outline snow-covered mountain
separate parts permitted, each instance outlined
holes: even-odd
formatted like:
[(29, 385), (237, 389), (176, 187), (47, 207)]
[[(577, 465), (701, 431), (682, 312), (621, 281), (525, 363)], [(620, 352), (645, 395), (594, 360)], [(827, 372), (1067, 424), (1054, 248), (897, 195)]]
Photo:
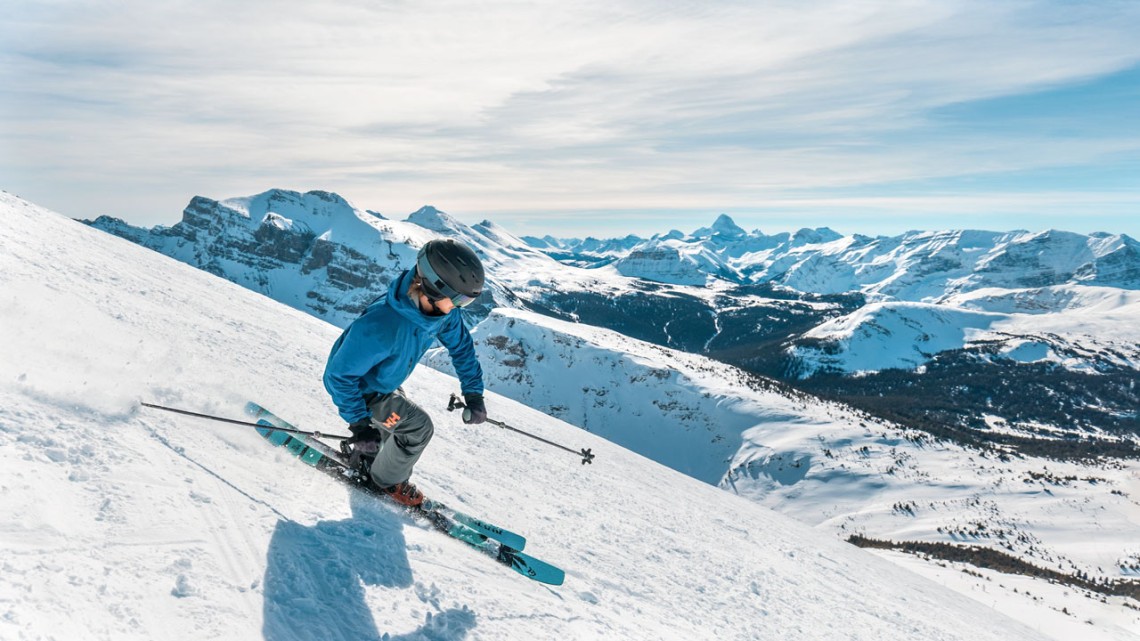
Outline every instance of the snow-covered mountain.
[[(552, 260), (488, 221), (471, 228), (432, 206), (425, 206), (402, 221), (388, 220), (378, 213), (356, 208), (339, 195), (321, 191), (299, 192), (276, 189), (253, 196), (219, 201), (196, 196), (184, 211), (182, 221), (170, 227), (138, 228), (104, 215), (88, 224), (123, 237), (258, 292), (340, 326), (347, 325), (403, 271), (413, 265), (417, 249), (431, 239), (444, 236), (461, 238), (473, 245), (490, 268), (522, 257), (539, 264), (554, 264)], [(511, 295), (497, 282), (493, 268), (487, 293), (472, 309), (477, 318), (495, 305), (511, 305)]]
[[(991, 232), (971, 230), (915, 231), (893, 237), (844, 236), (827, 228), (803, 229), (795, 233), (767, 235), (759, 231), (746, 232), (723, 214), (710, 226), (685, 235), (675, 231), (631, 246), (596, 240), (584, 253), (597, 262), (608, 254), (620, 271), (625, 262), (636, 263), (625, 268), (646, 279), (672, 282), (670, 275), (694, 266), (709, 276), (740, 283), (773, 282), (804, 292), (835, 293), (858, 291), (880, 299), (933, 302), (955, 294), (990, 287), (1014, 289), (1074, 284), (1140, 289), (1140, 243), (1125, 235), (1095, 234), (1085, 235), (1053, 230), (1041, 232)], [(572, 240), (562, 240), (556, 250), (573, 253), (582, 244)], [(531, 241), (537, 249), (549, 251), (549, 245)]]
[(632, 235), (617, 239), (601, 240), (591, 237), (583, 239), (562, 239), (547, 235), (541, 238), (530, 236), (520, 237), (527, 245), (567, 264), (582, 267), (596, 267), (610, 263), (618, 257), (626, 255), (634, 247), (643, 243), (645, 239)]
[(808, 342), (793, 348), (803, 368), (800, 375), (806, 377), (819, 370), (858, 373), (892, 368), (913, 369), (921, 367), (939, 353), (980, 345), (999, 346), (994, 356), (1020, 362), (1053, 362), (1072, 370), (1096, 372), (1105, 367), (1140, 369), (1140, 291), (1111, 288), (1064, 285), (1032, 290), (983, 289), (953, 296), (941, 304), (904, 302), (871, 303), (853, 313), (823, 323), (802, 335)]
[(181, 261), (270, 296), (286, 304), (335, 323), (346, 324), (369, 302), (378, 296), (401, 270), (414, 261), (415, 247), (434, 237), (430, 230), (406, 221), (390, 221), (375, 213), (358, 210), (337, 194), (315, 191), (303, 194), (281, 190), (272, 190), (256, 196), (219, 201), (196, 196), (184, 210), (181, 222), (169, 228), (159, 227), (149, 230), (132, 227), (116, 219), (101, 216), (92, 226), (123, 236)]
[[(1038, 233), (965, 231), (913, 232), (894, 237), (842, 236), (827, 228), (770, 236), (758, 231), (746, 232), (723, 214), (713, 225), (684, 236), (677, 232), (609, 252), (613, 269), (622, 274), (656, 282), (701, 286), (718, 281), (777, 284), (799, 292), (822, 294), (859, 293), (881, 306), (860, 309), (808, 332), (809, 346), (790, 346), (792, 354), (803, 361), (796, 369), (802, 377), (821, 370), (847, 372), (921, 366), (939, 352), (965, 347), (967, 334), (997, 324), (1007, 337), (1024, 331), (1027, 340), (1051, 327), (1076, 327), (1066, 319), (1048, 319), (1040, 314), (1075, 311), (1087, 317), (1091, 310), (1074, 310), (1073, 302), (1087, 298), (1080, 295), (1053, 295), (1051, 290), (1076, 291), (1090, 287), (1132, 291), (1140, 289), (1140, 243), (1125, 235), (1094, 234), (1083, 235), (1053, 230)], [(1033, 323), (1008, 323), (980, 308), (972, 292), (987, 292), (987, 297), (1035, 299), (1038, 307), (1020, 312), (1038, 314)], [(856, 334), (888, 336), (892, 346), (884, 352), (881, 341), (847, 340)], [(1061, 341), (1086, 344), (1086, 351), (1105, 353), (1084, 337), (1061, 335)], [(1137, 336), (1129, 331), (1120, 337), (1130, 351), (1136, 351)], [(606, 252), (590, 251), (591, 260), (601, 260)], [(574, 241), (562, 241), (561, 250), (576, 248)], [(1062, 298), (1070, 300), (1063, 307), (1052, 304)], [(1130, 313), (1125, 302), (1119, 314)], [(814, 341), (819, 338), (826, 344), (821, 349)], [(890, 331), (901, 328), (909, 337)]]
[[(758, 231), (746, 232), (724, 215), (711, 226), (686, 235), (675, 231), (609, 255), (610, 263), (599, 269), (664, 284), (675, 294), (668, 302), (669, 326), (656, 334), (612, 313), (576, 303), (576, 318), (661, 344), (711, 356), (753, 371), (783, 378), (811, 392), (849, 400), (865, 410), (967, 443), (987, 438), (985, 416), (997, 417), (1019, 430), (1058, 429), (1078, 440), (1091, 433), (1140, 434), (1136, 373), (1140, 366), (1140, 327), (1136, 293), (1140, 286), (1140, 244), (1125, 235), (971, 231), (911, 232), (895, 237), (844, 236), (825, 228), (769, 236)], [(1053, 448), (1052, 457), (1099, 456), (1100, 452), (1032, 441), (1032, 449)], [(678, 305), (702, 286), (713, 295), (703, 323), (697, 305)], [(1057, 403), (1031, 403), (1033, 398), (1057, 398)], [(602, 261), (608, 256), (591, 254), (589, 260)], [(773, 304), (780, 297), (796, 303)], [(974, 386), (958, 384), (971, 378)]]
[[(818, 639), (892, 639), (1035, 639), (1041, 634), (917, 575), (746, 500), (664, 468), (611, 443), (492, 393), (488, 403), (497, 417), (555, 439), (595, 449), (597, 462), (585, 468), (563, 452), (485, 426), (468, 428), (438, 409), (436, 437), (415, 476), (425, 490), (529, 535), (529, 550), (569, 570), (565, 586), (545, 589), (313, 471), (246, 428), (141, 410), (140, 398), (231, 416), (254, 398), (300, 425), (332, 431), (339, 421), (320, 384), (320, 370), (336, 327), (198, 271), (0, 192), (0, 347), (0, 506), (5, 514), (0, 637), (123, 639), (533, 639), (537, 638)], [(1097, 611), (1095, 628), (1059, 611), (1035, 622), (1052, 634), (1067, 629), (1122, 639), (1127, 633)], [(456, 380), (423, 367), (410, 379), (407, 391), (427, 405), (457, 388)], [(1034, 599), (1086, 612), (1081, 604), (1057, 591), (1035, 589)], [(1005, 592), (985, 596), (987, 605), (1006, 604)]]

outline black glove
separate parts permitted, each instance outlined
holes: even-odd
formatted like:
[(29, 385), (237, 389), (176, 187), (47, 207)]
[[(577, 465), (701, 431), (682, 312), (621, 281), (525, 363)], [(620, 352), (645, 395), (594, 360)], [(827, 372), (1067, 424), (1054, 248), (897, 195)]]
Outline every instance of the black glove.
[(366, 418), (350, 424), (348, 427), (353, 436), (345, 441), (349, 444), (372, 442), (380, 441), (381, 435), (379, 431), (372, 425), (371, 418)]
[(482, 394), (464, 394), (466, 408), (463, 413), (463, 422), (467, 424), (478, 424), (487, 421), (487, 412)]

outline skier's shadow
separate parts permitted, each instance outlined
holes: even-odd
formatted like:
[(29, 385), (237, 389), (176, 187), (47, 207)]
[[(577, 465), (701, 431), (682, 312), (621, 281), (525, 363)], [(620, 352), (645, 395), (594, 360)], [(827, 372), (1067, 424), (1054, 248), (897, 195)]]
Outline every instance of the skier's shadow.
[[(339, 521), (322, 521), (310, 527), (286, 520), (279, 520), (270, 542), (264, 584), (264, 638), (268, 641), (320, 640), (391, 641), (426, 639), (445, 641), (461, 641), (476, 624), (474, 612), (466, 608), (442, 610), (428, 598), (420, 597), (427, 611), (425, 624), (413, 632), (397, 636), (380, 633), (365, 598), (365, 585), (393, 588), (411, 588), (413, 583), (401, 518), (372, 499), (357, 492), (350, 492), (351, 518)], [(398, 596), (403, 604), (417, 597), (409, 594)]]

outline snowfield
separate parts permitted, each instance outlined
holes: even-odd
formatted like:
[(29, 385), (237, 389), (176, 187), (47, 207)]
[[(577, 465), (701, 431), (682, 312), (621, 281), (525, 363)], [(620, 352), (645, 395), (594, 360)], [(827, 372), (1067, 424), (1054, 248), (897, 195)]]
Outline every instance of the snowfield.
[[(520, 310), (497, 309), (474, 329), (473, 336), (490, 389), (560, 418), (680, 472), (752, 500), (843, 539), (855, 534), (881, 540), (927, 542), (988, 548), (1064, 574), (1119, 580), (1140, 566), (1140, 468), (1135, 461), (1070, 462), (1026, 456), (1005, 457), (935, 438), (752, 376), (730, 365), (637, 340), (606, 329), (562, 321)], [(979, 573), (979, 569), (920, 560), (924, 571), (981, 603), (1033, 625), (1047, 620), (1046, 635), (1059, 640), (1135, 638), (1140, 622), (1135, 600), (1048, 584), (1047, 580)], [(430, 351), (425, 362), (446, 373), (452, 372), (444, 349)], [(1003, 418), (991, 417), (989, 428), (997, 434), (1011, 429)]]
[(0, 638), (7, 639), (887, 639), (1037, 639), (1041, 635), (944, 587), (742, 498), (679, 474), (581, 430), (492, 394), (488, 404), (494, 416), (557, 441), (595, 450), (596, 464), (583, 468), (576, 457), (494, 428), (465, 426), (440, 408), (458, 384), (446, 375), (421, 367), (406, 386), (411, 396), (436, 412), (437, 436), (418, 467), (416, 479), (427, 493), (528, 536), (528, 552), (567, 569), (566, 585), (554, 589), (527, 581), (463, 546), (312, 471), (249, 429), (142, 410), (140, 398), (238, 418), (244, 400), (254, 399), (301, 427), (330, 431), (342, 429), (319, 381), (324, 358), (338, 331), (329, 324), (105, 233), (0, 193), (0, 505), (6, 517), (1, 528)]
[(984, 342), (1002, 341), (1008, 345), (1002, 355), (1024, 362), (1048, 360), (1075, 371), (1094, 371), (1097, 361), (1140, 370), (1140, 291), (1078, 285), (1063, 285), (1045, 288), (1014, 290), (988, 288), (952, 296), (942, 303), (894, 302), (871, 303), (847, 315), (827, 321), (805, 333), (804, 337), (823, 341), (824, 346), (792, 348), (803, 368), (801, 376), (806, 377), (822, 369), (852, 374), (893, 368), (914, 369), (928, 362), (936, 354)]

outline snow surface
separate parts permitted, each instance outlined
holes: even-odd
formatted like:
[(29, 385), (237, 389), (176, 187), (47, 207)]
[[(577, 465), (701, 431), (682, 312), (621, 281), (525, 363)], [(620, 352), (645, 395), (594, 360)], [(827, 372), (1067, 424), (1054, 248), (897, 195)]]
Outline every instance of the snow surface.
[[(879, 540), (933, 542), (987, 547), (1060, 572), (1119, 581), (1140, 564), (1140, 465), (1134, 462), (1073, 463), (1026, 457), (998, 458), (873, 418), (844, 405), (822, 401), (750, 375), (734, 367), (588, 325), (570, 323), (515, 309), (498, 309), (472, 331), (489, 388), (583, 428), (674, 469), (746, 497), (844, 539), (855, 532)], [(977, 574), (951, 576), (938, 564), (925, 561), (926, 571), (970, 597), (1035, 627), (1040, 621), (1062, 619), (1071, 624), (1045, 627), (1052, 638), (1067, 640), (1077, 628), (1085, 639), (1127, 639), (1140, 629), (1140, 617), (1133, 601), (1071, 589), (1057, 589), (1042, 580), (1005, 576), (995, 581)], [(444, 349), (431, 352), (426, 362), (446, 372), (451, 372)], [(1010, 428), (995, 416), (990, 429), (1000, 434)], [(1085, 628), (1085, 619), (1094, 619), (1098, 625)], [(1039, 598), (1025, 600), (1028, 589)]]
[(1097, 359), (1140, 370), (1140, 291), (1078, 285), (1064, 285), (1045, 288), (1015, 290), (988, 288), (950, 297), (942, 304), (907, 302), (870, 303), (850, 314), (822, 323), (803, 335), (825, 342), (820, 346), (800, 346), (792, 348), (806, 376), (823, 369), (854, 374), (891, 368), (915, 369), (938, 353), (982, 342), (1005, 341), (1004, 356), (1022, 361), (1050, 360), (1074, 370), (1090, 370)]
[(7, 517), (0, 529), (0, 639), (538, 639), (1035, 639), (1039, 634), (936, 584), (737, 496), (688, 478), (578, 429), (492, 394), (488, 404), (495, 416), (555, 440), (595, 449), (597, 462), (584, 469), (573, 456), (492, 428), (463, 426), (432, 403), (458, 388), (455, 380), (423, 367), (409, 380), (408, 392), (434, 412), (440, 430), (416, 471), (421, 488), (464, 509), (527, 534), (529, 551), (568, 570), (566, 585), (554, 589), (529, 582), (470, 550), (310, 470), (247, 429), (141, 409), (140, 398), (233, 417), (246, 399), (255, 399), (303, 427), (339, 429), (319, 379), (323, 360), (338, 331), (332, 326), (190, 267), (4, 194), (0, 194), (0, 505)]

